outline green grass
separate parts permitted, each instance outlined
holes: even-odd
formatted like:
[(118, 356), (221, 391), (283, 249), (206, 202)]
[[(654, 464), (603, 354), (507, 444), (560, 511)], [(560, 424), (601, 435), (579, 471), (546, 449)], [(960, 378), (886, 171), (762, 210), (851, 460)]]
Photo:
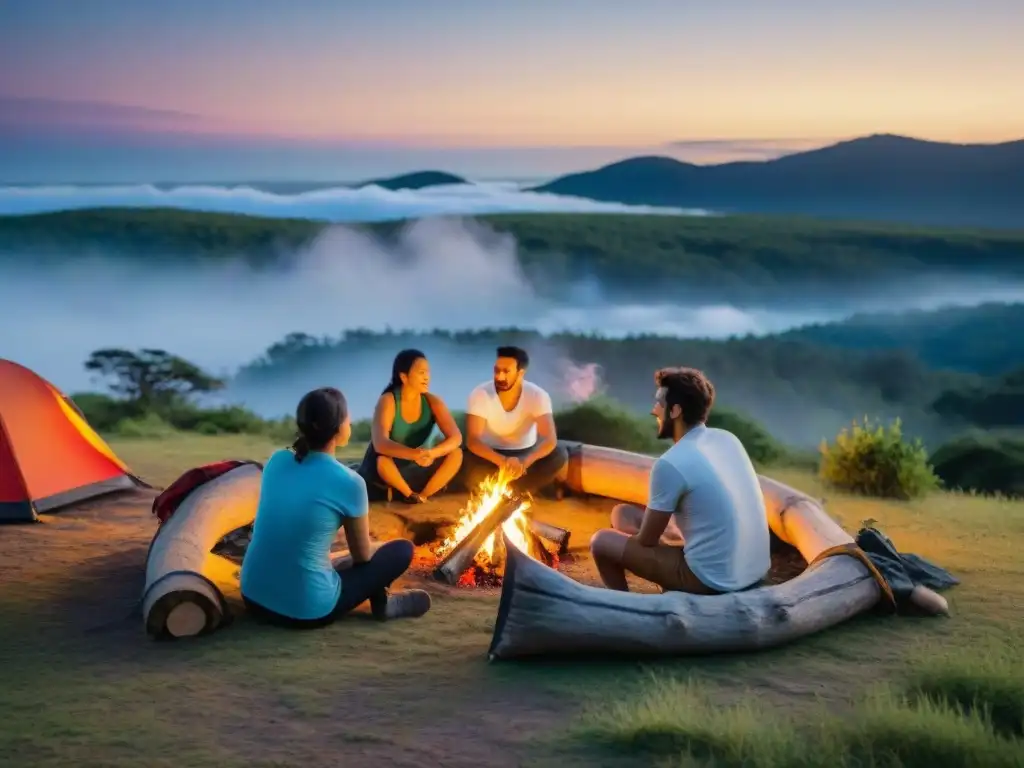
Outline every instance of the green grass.
[[(905, 680), (877, 687), (857, 700), (841, 715), (820, 707), (809, 716), (794, 716), (765, 705), (752, 695), (723, 707), (692, 681), (651, 678), (643, 695), (589, 712), (571, 735), (590, 749), (597, 745), (612, 753), (643, 754), (667, 764), (731, 766), (757, 768), (871, 766), (905, 766), (909, 768), (930, 768), (935, 765), (980, 766), (1017, 766), (1024, 764), (1024, 741), (1020, 741), (1021, 711), (1017, 707), (1012, 730), (993, 713), (994, 703), (985, 694), (1006, 693), (998, 676), (1006, 669), (975, 667), (953, 672), (957, 682), (949, 686), (950, 670), (924, 679), (930, 692), (924, 695), (918, 685)], [(1019, 707), (1021, 698), (1022, 666), (1019, 661), (1013, 670), (1014, 702)], [(961, 700), (964, 680), (972, 690), (969, 700)]]
[[(137, 595), (150, 522), (85, 520), (0, 530), (0, 559), (29, 549), (50, 562), (30, 581), (19, 565), (5, 573), (0, 602), (0, 658), (4, 659), (0, 701), (0, 765), (75, 766), (339, 765), (347, 758), (380, 764), (671, 765), (854, 765), (927, 765), (1015, 765), (1024, 701), (1019, 639), (1024, 633), (1024, 502), (941, 492), (907, 503), (833, 494), (806, 470), (778, 469), (772, 476), (826, 499), (828, 509), (849, 531), (871, 518), (905, 551), (916, 552), (952, 570), (964, 583), (947, 593), (952, 619), (866, 616), (787, 647), (755, 654), (679, 660), (541, 660), (487, 664), (485, 657), (498, 602), (495, 593), (437, 593), (432, 612), (417, 622), (382, 625), (356, 617), (326, 631), (299, 633), (257, 627), (244, 619), (199, 643), (158, 644), (146, 639), (137, 617), (124, 621)], [(135, 470), (155, 483), (165, 484), (189, 467), (225, 457), (266, 458), (277, 445), (266, 437), (177, 435), (157, 440), (112, 440), (112, 446)], [(605, 518), (597, 513), (572, 518), (573, 539), (583, 545)], [(110, 605), (104, 589), (121, 593), (124, 604)]]

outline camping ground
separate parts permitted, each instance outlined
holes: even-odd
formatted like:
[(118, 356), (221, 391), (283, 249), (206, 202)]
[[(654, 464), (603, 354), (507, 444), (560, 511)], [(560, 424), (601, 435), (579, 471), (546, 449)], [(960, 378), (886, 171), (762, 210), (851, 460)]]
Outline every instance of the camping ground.
[[(1024, 765), (1024, 748), (1011, 740), (1024, 729), (1024, 662), (1018, 661), (1024, 626), (1024, 502), (940, 492), (910, 503), (850, 497), (823, 488), (811, 473), (779, 469), (767, 473), (827, 500), (826, 509), (849, 531), (870, 518), (893, 539), (900, 550), (920, 554), (951, 570), (963, 583), (947, 592), (951, 618), (865, 616), (797, 644), (766, 652), (726, 657), (646, 661), (538, 660), (487, 664), (486, 653), (498, 601), (497, 590), (460, 590), (431, 585), (435, 606), (424, 619), (383, 625), (356, 616), (326, 630), (302, 633), (260, 627), (242, 618), (210, 638), (169, 644), (151, 642), (133, 611), (141, 594), (146, 548), (156, 527), (147, 496), (99, 498), (73, 510), (45, 516), (43, 524), (0, 527), (0, 667), (0, 764), (14, 766), (336, 766), (345, 765), (454, 766), (702, 764), (704, 757), (725, 765), (827, 765), (854, 740), (880, 754), (913, 748), (897, 765)], [(275, 446), (264, 438), (176, 435), (154, 440), (111, 440), (112, 448), (143, 478), (162, 486), (193, 465), (228, 457), (265, 459)], [(571, 529), (575, 561), (566, 565), (573, 578), (597, 583), (585, 549), (592, 532), (606, 523), (609, 505), (569, 500), (541, 504), (539, 517)], [(924, 687), (970, 704), (976, 694), (991, 705), (997, 732), (988, 731), (979, 718), (881, 696), (879, 684), (898, 694)], [(402, 527), (390, 510), (374, 510), (374, 533), (394, 536)]]

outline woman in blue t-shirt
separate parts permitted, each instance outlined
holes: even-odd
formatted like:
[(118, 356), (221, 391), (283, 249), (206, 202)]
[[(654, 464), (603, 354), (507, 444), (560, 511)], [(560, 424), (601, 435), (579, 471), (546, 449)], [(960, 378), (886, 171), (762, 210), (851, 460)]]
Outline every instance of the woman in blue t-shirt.
[[(299, 435), (291, 450), (278, 450), (265, 464), (252, 539), (244, 558), (241, 573), (241, 590), (246, 606), (255, 616), (280, 624), (309, 627), (326, 625), (369, 599), (373, 615), (380, 619), (421, 616), (430, 609), (430, 595), (421, 589), (389, 593), (390, 584), (407, 570), (413, 557), (413, 544), (406, 540), (389, 541), (373, 551), (369, 538), (367, 489), (364, 480), (334, 457), (336, 449), (349, 441), (351, 426), (344, 395), (335, 388), (322, 388), (307, 393), (298, 404), (296, 418)], [(332, 542), (343, 525), (352, 558), (352, 566), (339, 571), (333, 567), (330, 555)]]

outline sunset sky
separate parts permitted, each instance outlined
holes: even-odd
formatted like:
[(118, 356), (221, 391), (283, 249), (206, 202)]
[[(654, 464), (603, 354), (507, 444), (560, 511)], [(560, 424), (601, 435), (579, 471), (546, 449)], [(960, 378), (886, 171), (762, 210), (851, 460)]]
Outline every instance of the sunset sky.
[(809, 0), (494, 0), (8, 0), (0, 3), (0, 136), (24, 133), (37, 142), (67, 134), (206, 144), (281, 141), (308, 149), (322, 143), (345, 142), (395, 148), (457, 149), (559, 147), (650, 147), (683, 140), (696, 149), (803, 146), (880, 131), (948, 141), (987, 142), (1024, 138), (1024, 3), (1014, 0), (869, 0), (840, 4)]

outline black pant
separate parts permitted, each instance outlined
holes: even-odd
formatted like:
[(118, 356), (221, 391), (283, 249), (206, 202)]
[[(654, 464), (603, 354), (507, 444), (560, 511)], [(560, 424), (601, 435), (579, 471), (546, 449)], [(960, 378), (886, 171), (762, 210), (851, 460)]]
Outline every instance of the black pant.
[[(366, 481), (368, 497), (371, 502), (384, 500), (388, 498), (388, 486), (380, 477), (377, 467), (377, 460), (379, 456), (371, 441), (356, 472)], [(410, 460), (398, 459), (393, 459), (400, 474), (408, 484), (413, 493), (420, 493), (438, 469), (444, 458), (437, 458), (430, 465), (423, 467)]]
[(370, 599), (372, 613), (378, 617), (382, 616), (387, 602), (387, 588), (408, 569), (412, 561), (414, 547), (411, 541), (400, 539), (387, 542), (378, 548), (367, 562), (353, 565), (339, 572), (342, 586), (338, 603), (329, 615), (316, 619), (297, 619), (274, 612), (243, 596), (246, 607), (256, 618), (275, 625), (296, 628), (316, 628), (326, 626)]
[[(514, 491), (521, 494), (536, 494), (551, 485), (556, 477), (568, 461), (568, 451), (564, 446), (558, 445), (551, 453), (536, 462), (518, 479), (510, 484)], [(466, 449), (459, 475), (460, 485), (470, 493), (477, 488), (481, 482), (498, 471), (497, 466)], [(504, 450), (495, 449), (501, 456), (522, 458), (533, 449), (528, 449)]]

